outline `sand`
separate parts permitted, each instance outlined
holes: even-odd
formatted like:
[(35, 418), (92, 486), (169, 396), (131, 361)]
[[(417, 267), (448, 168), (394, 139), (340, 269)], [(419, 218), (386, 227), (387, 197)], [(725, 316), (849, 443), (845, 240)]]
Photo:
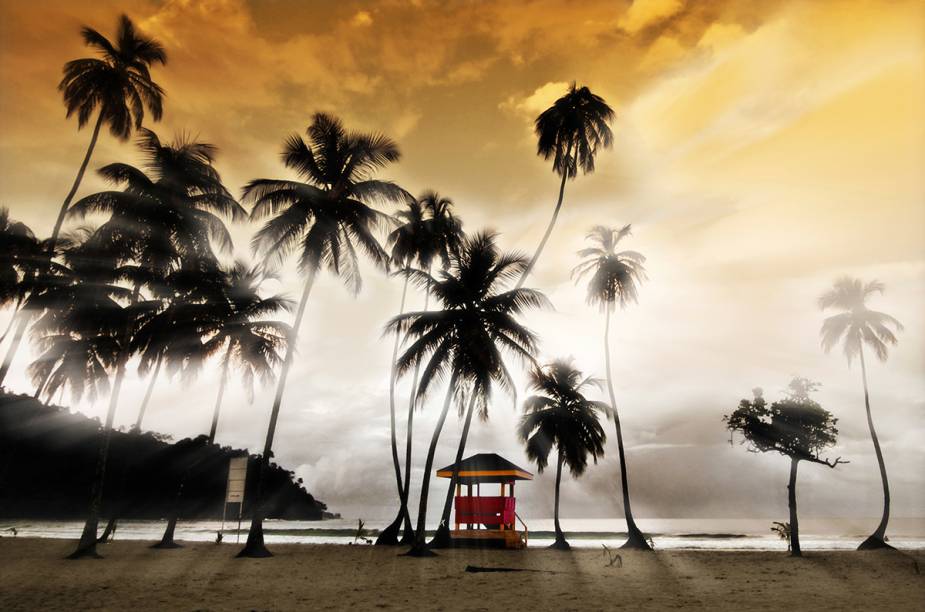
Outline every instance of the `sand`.
[[(188, 543), (179, 550), (149, 550), (145, 542), (117, 541), (100, 547), (105, 559), (69, 561), (62, 558), (73, 549), (73, 541), (5, 537), (0, 540), (0, 610), (110, 609), (115, 610), (265, 610), (294, 609), (561, 610), (702, 608), (706, 609), (925, 610), (925, 576), (916, 572), (915, 563), (925, 569), (925, 552), (817, 552), (798, 560), (773, 552), (664, 551), (653, 553), (623, 552), (623, 567), (609, 566), (601, 551), (582, 549), (564, 552), (541, 549), (507, 551), (443, 550), (438, 558), (422, 559), (399, 557), (399, 550), (369, 546), (308, 545), (272, 545), (275, 558), (255, 560), (234, 558), (238, 548), (233, 544)], [(466, 573), (466, 565), (521, 568), (541, 571), (510, 573)]]

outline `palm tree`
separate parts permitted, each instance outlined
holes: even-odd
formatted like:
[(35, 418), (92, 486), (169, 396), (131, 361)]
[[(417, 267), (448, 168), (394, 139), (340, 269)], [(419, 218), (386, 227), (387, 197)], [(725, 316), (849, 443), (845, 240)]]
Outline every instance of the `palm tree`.
[(93, 243), (91, 229), (79, 228), (59, 241), (62, 263), (55, 263), (45, 281), (28, 300), (29, 307), (44, 313), (33, 326), (34, 342), (41, 354), (28, 368), (36, 388), (36, 397), (52, 397), (59, 389), (68, 388), (74, 401), (80, 401), (86, 393), (92, 402), (109, 392), (110, 372), (115, 365), (120, 348), (119, 337), (125, 321), (126, 311), (122, 303), (128, 299), (131, 292), (115, 283), (124, 271), (116, 268), (113, 261)]
[(566, 550), (570, 548), (559, 523), (559, 509), (561, 474), (563, 464), (568, 466), (573, 477), (579, 478), (587, 467), (589, 453), (595, 462), (604, 455), (605, 433), (599, 422), (596, 411), (608, 412), (610, 407), (603, 403), (587, 399), (583, 393), (586, 388), (595, 386), (600, 388), (600, 380), (584, 377), (569, 361), (559, 359), (542, 368), (535, 367), (530, 375), (530, 388), (538, 393), (527, 398), (518, 431), (520, 438), (526, 445), (527, 456), (536, 463), (540, 474), (546, 468), (550, 452), (554, 446), (557, 451), (557, 462), (554, 519), (556, 538), (551, 548)]
[(88, 148), (73, 185), (62, 205), (51, 236), (52, 242), (56, 241), (70, 204), (79, 186), (93, 152), (101, 127), (107, 123), (113, 136), (124, 141), (131, 135), (132, 130), (141, 128), (146, 107), (154, 121), (159, 121), (162, 115), (164, 90), (152, 80), (149, 69), (157, 62), (165, 66), (167, 59), (166, 52), (160, 43), (137, 32), (132, 21), (125, 15), (121, 15), (116, 40), (112, 42), (92, 28), (85, 26), (80, 30), (85, 43), (102, 57), (73, 60), (65, 64), (63, 78), (58, 87), (62, 93), (67, 110), (67, 117), (77, 114), (79, 129), (87, 125), (94, 112), (98, 114)]
[(903, 330), (902, 324), (889, 314), (868, 309), (866, 300), (876, 293), (883, 294), (885, 286), (877, 280), (866, 283), (854, 278), (844, 277), (835, 281), (834, 286), (821, 296), (818, 303), (822, 310), (833, 309), (843, 311), (825, 319), (821, 331), (823, 349), (828, 352), (837, 344), (842, 343), (844, 353), (850, 365), (855, 356), (860, 360), (867, 422), (878, 463), (883, 488), (884, 504), (881, 520), (875, 532), (858, 547), (863, 550), (891, 547), (886, 542), (886, 531), (890, 513), (890, 495), (888, 479), (882, 452), (871, 415), (864, 349), (866, 344), (882, 363), (888, 358), (888, 346), (897, 344), (897, 339), (891, 327), (898, 332)]
[(0, 338), (1, 343), (8, 334), (23, 302), (33, 289), (36, 272), (43, 267), (47, 260), (41, 243), (26, 224), (10, 219), (8, 208), (0, 207), (0, 308), (13, 304), (13, 313), (7, 328)]
[[(141, 299), (143, 286), (153, 286), (174, 268), (195, 262), (200, 273), (207, 273), (218, 265), (211, 245), (216, 242), (222, 250), (231, 251), (231, 238), (221, 216), (242, 219), (247, 215), (223, 185), (219, 174), (213, 166), (215, 147), (181, 138), (170, 144), (163, 144), (154, 132), (141, 128), (137, 144), (144, 155), (146, 172), (127, 164), (117, 163), (105, 166), (98, 172), (111, 182), (124, 185), (122, 191), (106, 191), (87, 196), (73, 205), (68, 214), (79, 216), (95, 213), (110, 214), (110, 218), (94, 232), (94, 241), (110, 252), (111, 257), (132, 270), (131, 308)], [(115, 369), (113, 389), (110, 395), (110, 412), (116, 410), (127, 363), (133, 352), (131, 339), (136, 328), (125, 328), (121, 354)], [(85, 540), (96, 526), (95, 521), (88, 521), (75, 557), (81, 556), (87, 548)], [(147, 316), (159, 306), (158, 299), (143, 302)], [(111, 528), (116, 517), (110, 518)]]
[[(404, 313), (405, 302), (410, 275), (409, 268), (415, 266), (430, 273), (434, 260), (439, 258), (444, 270), (449, 266), (451, 254), (458, 254), (463, 234), (462, 223), (452, 212), (452, 201), (433, 191), (425, 191), (418, 200), (408, 201), (407, 208), (395, 214), (402, 224), (389, 235), (388, 243), (391, 247), (390, 261), (405, 274), (399, 316)], [(392, 357), (392, 366), (390, 374), (390, 419), (392, 443), (392, 452), (400, 499), (400, 507), (397, 515), (391, 524), (382, 531), (376, 541), (376, 545), (394, 545), (399, 543), (397, 533), (403, 522), (404, 528), (402, 543), (411, 544), (414, 535), (408, 510), (415, 397), (419, 368), (415, 367), (411, 386), (412, 392), (409, 399), (406, 434), (404, 482), (398, 456), (395, 420), (395, 385), (397, 376), (395, 369), (401, 335), (396, 334)], [(429, 303), (429, 287), (425, 287), (425, 301), (423, 310), (427, 311)]]
[(208, 439), (209, 444), (214, 443), (224, 392), (230, 370), (234, 366), (240, 374), (240, 381), (246, 392), (249, 401), (253, 401), (255, 379), (259, 379), (263, 385), (274, 381), (274, 372), (283, 362), (281, 353), (285, 348), (292, 329), (288, 324), (265, 318), (282, 310), (289, 312), (293, 309), (295, 303), (281, 295), (266, 297), (260, 295), (261, 284), (275, 277), (261, 266), (250, 266), (238, 260), (230, 269), (225, 271), (225, 299), (210, 307), (209, 317), (212, 321), (211, 337), (203, 343), (205, 357), (221, 353), (222, 372)]
[(588, 274), (592, 274), (588, 287), (587, 300), (589, 304), (599, 306), (605, 313), (604, 345), (606, 377), (611, 409), (607, 414), (613, 419), (616, 433), (621, 473), (621, 484), (625, 517), (627, 523), (628, 539), (622, 548), (635, 548), (643, 550), (652, 550), (646, 538), (636, 524), (631, 510), (627, 470), (621, 424), (616, 403), (612, 380), (609, 335), (611, 313), (618, 304), (622, 309), (629, 303), (637, 301), (638, 285), (645, 277), (644, 263), (646, 258), (635, 250), (616, 251), (617, 247), (623, 238), (631, 235), (631, 226), (627, 225), (618, 230), (601, 226), (593, 227), (587, 237), (596, 245), (579, 251), (579, 255), (583, 260), (573, 271), (573, 277), (579, 280)]
[[(34, 325), (40, 334), (38, 342), (43, 353), (31, 369), (32, 377), (49, 396), (65, 384), (69, 384), (74, 395), (79, 397), (84, 387), (90, 386), (91, 396), (101, 388), (108, 388), (108, 376), (114, 376), (114, 382), (109, 392), (109, 405), (101, 436), (87, 519), (77, 547), (69, 558), (96, 557), (97, 530), (102, 503), (104, 482), (113, 423), (130, 336), (153, 306), (148, 302), (139, 300), (137, 268), (119, 265), (106, 244), (102, 244), (96, 231), (82, 230), (73, 247), (64, 251), (65, 266), (53, 266), (54, 276), (45, 281), (42, 290), (30, 301), (29, 308), (44, 313)], [(137, 288), (129, 289), (116, 284), (122, 281), (131, 282)]]
[(562, 205), (566, 180), (576, 178), (579, 167), (583, 174), (594, 173), (596, 157), (599, 148), (611, 148), (613, 140), (610, 124), (616, 114), (601, 97), (593, 94), (587, 86), (578, 87), (574, 81), (565, 95), (556, 100), (552, 106), (540, 114), (535, 121), (535, 132), (538, 138), (537, 153), (547, 160), (552, 159), (553, 169), (561, 178), (557, 202), (550, 222), (536, 250), (517, 285), (522, 286), (528, 276), (533, 270), (552, 232)]
[(405, 335), (411, 343), (399, 359), (396, 366), (399, 377), (426, 361), (416, 392), (419, 403), (426, 396), (432, 384), (449, 372), (450, 381), (443, 407), (432, 437), (425, 464), (415, 540), (408, 554), (412, 556), (431, 556), (425, 541), (426, 514), (429, 485), (437, 443), (453, 398), (465, 409), (465, 435), (474, 410), (487, 417), (487, 402), (493, 382), (513, 396), (514, 385), (502, 358), (502, 350), (531, 363), (537, 342), (536, 335), (515, 320), (525, 309), (549, 306), (547, 298), (538, 291), (520, 288), (505, 290), (505, 285), (523, 273), (527, 260), (519, 254), (503, 254), (495, 244), (495, 234), (482, 232), (465, 238), (458, 254), (451, 255), (451, 266), (435, 278), (420, 270), (410, 271), (413, 280), (420, 286), (430, 286), (430, 293), (440, 302), (441, 310), (410, 312), (393, 319), (386, 329)]
[(372, 203), (409, 201), (412, 197), (394, 183), (373, 178), (374, 172), (399, 159), (400, 155), (397, 145), (390, 138), (377, 134), (348, 133), (338, 118), (317, 112), (307, 130), (308, 142), (298, 135), (289, 136), (284, 146), (283, 159), (286, 166), (298, 173), (302, 180), (260, 179), (252, 181), (244, 188), (243, 199), (252, 204), (251, 219), (269, 218), (253, 239), (253, 247), (258, 254), (279, 263), (296, 248), (300, 247), (299, 267), (306, 278), (279, 377), (258, 476), (257, 497), (246, 545), (239, 556), (252, 557), (270, 556), (263, 539), (262, 485), (270, 459), (277, 421), (288, 374), (293, 361), (297, 337), (314, 279), (322, 267), (326, 267), (336, 276), (340, 276), (355, 295), (361, 287), (357, 246), (377, 265), (386, 267), (388, 256), (374, 236), (374, 230), (391, 222), (390, 218), (371, 207)]

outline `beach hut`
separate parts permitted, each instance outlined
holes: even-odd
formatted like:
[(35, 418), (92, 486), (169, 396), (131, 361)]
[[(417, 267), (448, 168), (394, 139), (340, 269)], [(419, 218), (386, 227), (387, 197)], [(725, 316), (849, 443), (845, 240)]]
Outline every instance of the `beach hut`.
[[(451, 533), (454, 545), (513, 548), (525, 548), (528, 540), (528, 528), (517, 513), (514, 492), (515, 480), (532, 480), (533, 474), (494, 453), (484, 453), (470, 456), (459, 463), (454, 509), (455, 528)], [(482, 495), (481, 484), (500, 485), (500, 495)], [(437, 477), (452, 478), (455, 464), (437, 470)], [(464, 496), (462, 486), (466, 487)], [(522, 529), (518, 530), (518, 522)]]

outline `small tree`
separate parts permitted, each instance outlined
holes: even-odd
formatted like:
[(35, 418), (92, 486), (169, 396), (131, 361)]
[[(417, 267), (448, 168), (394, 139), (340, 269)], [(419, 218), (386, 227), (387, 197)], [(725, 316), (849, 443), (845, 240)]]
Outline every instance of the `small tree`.
[(768, 405), (760, 388), (753, 389), (753, 400), (742, 399), (737, 410), (723, 418), (731, 432), (740, 431), (744, 436), (749, 452), (766, 452), (775, 451), (791, 458), (791, 466), (788, 486), (790, 555), (801, 556), (796, 497), (796, 480), (798, 464), (801, 460), (817, 463), (833, 468), (843, 462), (840, 457), (832, 461), (820, 457), (821, 452), (827, 447), (834, 445), (837, 439), (836, 418), (808, 396), (820, 385), (805, 378), (795, 377), (789, 385), (789, 391), (784, 399)]

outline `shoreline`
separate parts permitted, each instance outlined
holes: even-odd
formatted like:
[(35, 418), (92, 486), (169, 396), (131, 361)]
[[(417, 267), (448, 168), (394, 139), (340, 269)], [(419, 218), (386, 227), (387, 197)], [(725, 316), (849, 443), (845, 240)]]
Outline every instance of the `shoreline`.
[[(601, 550), (579, 549), (567, 552), (536, 548), (519, 551), (460, 549), (439, 551), (439, 557), (424, 559), (402, 557), (403, 548), (317, 544), (272, 544), (273, 559), (236, 559), (237, 545), (183, 541), (184, 548), (166, 551), (148, 549), (152, 541), (119, 541), (99, 546), (104, 559), (64, 560), (75, 540), (3, 537), (0, 541), (0, 609), (289, 609), (396, 608), (453, 609), (570, 609), (702, 607), (721, 610), (802, 608), (919, 610), (925, 598), (925, 577), (915, 567), (925, 568), (925, 551), (809, 552), (799, 560), (780, 552), (732, 551), (610, 551), (620, 555), (623, 566), (609, 565)], [(468, 573), (468, 566), (515, 568), (528, 571)]]

